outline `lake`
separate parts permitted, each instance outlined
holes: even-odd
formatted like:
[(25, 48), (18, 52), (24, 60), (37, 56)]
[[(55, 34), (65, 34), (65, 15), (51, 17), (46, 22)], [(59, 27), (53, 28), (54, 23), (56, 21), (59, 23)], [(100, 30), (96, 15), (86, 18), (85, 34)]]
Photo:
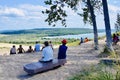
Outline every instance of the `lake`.
[[(83, 38), (88, 37), (89, 39), (93, 39), (94, 38), (94, 34), (92, 33), (85, 33), (87, 34), (82, 34), (74, 35), (70, 35), (58, 36), (46, 37), (44, 38), (69, 38), (80, 39), (82, 37)], [(100, 32), (102, 33), (98, 33), (98, 37), (100, 37), (105, 36), (105, 32)]]

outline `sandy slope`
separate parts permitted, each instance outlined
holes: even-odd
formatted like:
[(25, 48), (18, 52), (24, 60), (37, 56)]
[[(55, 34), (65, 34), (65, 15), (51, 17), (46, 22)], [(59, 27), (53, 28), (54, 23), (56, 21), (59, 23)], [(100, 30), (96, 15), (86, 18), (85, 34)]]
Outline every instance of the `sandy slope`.
[[(41, 51), (40, 53), (26, 54), (20, 54), (12, 55), (0, 56), (0, 80), (64, 80), (66, 79), (75, 73), (80, 71), (81, 69), (89, 66), (93, 64), (97, 64), (99, 62), (99, 58), (96, 58), (96, 54), (97, 55), (102, 51), (104, 44), (105, 41), (101, 41), (103, 40), (99, 41), (100, 45), (99, 50), (94, 50), (93, 47), (93, 42), (90, 42), (82, 44), (79, 46), (73, 47), (69, 47), (67, 53), (68, 57), (67, 55), (67, 63), (63, 66), (57, 69), (48, 71), (43, 73), (35, 74), (37, 75), (31, 76), (27, 75), (27, 73), (23, 71), (23, 65), (33, 62), (35, 62), (39, 60), (41, 56)], [(55, 49), (54, 52), (54, 57), (58, 56), (57, 55), (57, 51), (59, 50)]]
[[(0, 55), (9, 55), (11, 47), (14, 45), (16, 46), (16, 50), (19, 46), (20, 45), (6, 43), (0, 43)], [(22, 47), (26, 50), (30, 47), (28, 46), (22, 45), (24, 46)]]

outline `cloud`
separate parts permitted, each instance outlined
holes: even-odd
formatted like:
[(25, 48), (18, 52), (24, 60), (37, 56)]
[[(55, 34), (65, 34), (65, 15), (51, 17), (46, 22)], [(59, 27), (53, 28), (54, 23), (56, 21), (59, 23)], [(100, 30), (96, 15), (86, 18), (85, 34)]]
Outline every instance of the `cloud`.
[(46, 9), (47, 8), (39, 5), (37, 5), (25, 4), (18, 6), (22, 9), (29, 11), (41, 11)]
[(0, 16), (7, 17), (20, 17), (25, 16), (24, 11), (20, 9), (16, 8), (8, 7), (0, 7)]
[(26, 15), (25, 17), (29, 19), (33, 18), (34, 19), (45, 19), (45, 15), (41, 13), (43, 12), (41, 11), (43, 11), (48, 8), (38, 5), (34, 5), (26, 4), (22, 4), (24, 5), (20, 5), (19, 8), (23, 10), (24, 10), (24, 11)]
[(120, 7), (113, 5), (108, 5), (108, 7), (110, 11), (115, 13), (120, 11)]
[[(25, 5), (19, 5), (15, 7), (1, 6), (0, 7), (0, 18), (1, 16), (0, 21), (0, 28), (3, 29), (8, 29), (6, 28), (11, 29), (21, 29), (34, 28), (42, 26), (42, 27), (44, 26), (48, 26), (46, 22), (45, 24), (44, 20), (46, 19), (46, 16), (44, 14), (43, 15), (41, 11), (46, 9), (47, 8), (39, 5), (31, 5), (25, 4), (27, 5), (23, 4)], [(6, 27), (3, 27), (4, 26)]]
[[(15, 7), (1, 6), (0, 7), (0, 18), (1, 16), (0, 23), (0, 27), (1, 29), (5, 28), (1, 26), (5, 26), (6, 28), (4, 29), (24, 29), (31, 28), (46, 27), (52, 27), (48, 25), (44, 20), (45, 20), (47, 16), (44, 14), (42, 14), (42, 10), (43, 11), (48, 8), (45, 6), (46, 7), (38, 5), (25, 4), (21, 4), (23, 5), (19, 5)], [(68, 13), (67, 22), (68, 27), (81, 27), (85, 26), (83, 22), (81, 17), (79, 16), (73, 11), (69, 8), (65, 7), (66, 12)], [(109, 16), (114, 18), (113, 20), (115, 20), (115, 14), (113, 14), (119, 11), (120, 11), (120, 8), (116, 6), (110, 5), (109, 4), (109, 8), (111, 12), (110, 13), (111, 16)], [(101, 22), (101, 20), (103, 21), (103, 19), (100, 18), (99, 20), (98, 18), (98, 24), (101, 24), (97, 27), (102, 28), (101, 26), (105, 25), (103, 24), (105, 23)], [(59, 23), (58, 22), (57, 27), (59, 27), (62, 25)], [(79, 7), (80, 9), (79, 11), (81, 11), (81, 6)], [(91, 25), (86, 25), (89, 26)], [(114, 24), (113, 22), (112, 24)], [(111, 13), (112, 12), (114, 13)], [(104, 25), (101, 25), (102, 24)]]

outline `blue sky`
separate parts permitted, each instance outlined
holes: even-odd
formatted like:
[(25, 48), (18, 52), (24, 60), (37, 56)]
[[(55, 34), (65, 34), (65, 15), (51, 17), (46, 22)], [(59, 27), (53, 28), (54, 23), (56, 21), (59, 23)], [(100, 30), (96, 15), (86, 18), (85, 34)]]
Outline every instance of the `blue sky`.
[[(43, 21), (45, 20), (47, 16), (41, 13), (41, 11), (46, 9), (47, 8), (44, 4), (44, 0), (0, 0), (0, 30), (14, 30), (25, 29), (42, 28), (52, 28), (52, 26), (50, 26), (45, 22)], [(69, 28), (73, 27), (80, 28), (92, 28), (92, 26), (88, 24), (86, 25), (83, 23), (82, 18), (75, 13), (75, 12), (70, 9), (66, 8), (67, 12), (68, 12), (67, 23), (67, 27)], [(109, 11), (110, 19), (111, 28), (114, 28), (114, 24), (116, 20), (116, 17), (117, 13), (120, 13), (120, 0), (108, 0)], [(104, 18), (102, 14), (98, 14), (96, 15), (97, 23), (97, 27), (100, 29), (104, 29)], [(65, 28), (58, 23), (56, 27), (60, 27)]]

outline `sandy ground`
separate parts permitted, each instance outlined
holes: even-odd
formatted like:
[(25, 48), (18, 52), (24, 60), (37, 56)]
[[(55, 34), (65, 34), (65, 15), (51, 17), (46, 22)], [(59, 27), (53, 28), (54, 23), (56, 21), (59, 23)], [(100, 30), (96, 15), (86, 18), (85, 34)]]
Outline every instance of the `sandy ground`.
[[(99, 46), (99, 50), (94, 50), (93, 42), (92, 41), (87, 43), (82, 44), (78, 46), (68, 47), (67, 54), (67, 63), (63, 66), (59, 68), (52, 70), (50, 70), (46, 72), (41, 73), (31, 76), (26, 73), (23, 69), (23, 65), (33, 62), (37, 62), (41, 57), (41, 52), (39, 53), (30, 53), (22, 54), (10, 55), (0, 56), (0, 80), (65, 80), (72, 75), (80, 71), (84, 68), (99, 63), (100, 58), (96, 58), (97, 55), (103, 51), (104, 46), (105, 42), (104, 40), (100, 40), (99, 43), (100, 43)], [(54, 52), (54, 57), (58, 56), (57, 55), (57, 53), (58, 49), (55, 49)]]

